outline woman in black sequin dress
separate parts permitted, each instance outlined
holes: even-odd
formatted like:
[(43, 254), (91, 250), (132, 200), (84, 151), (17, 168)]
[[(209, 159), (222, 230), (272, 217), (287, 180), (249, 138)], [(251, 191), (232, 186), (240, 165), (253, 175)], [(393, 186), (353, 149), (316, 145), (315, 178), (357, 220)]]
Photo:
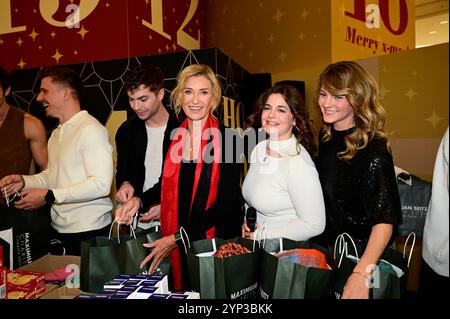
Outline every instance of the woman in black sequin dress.
[(324, 123), (319, 138), (319, 151), (316, 165), (323, 189), (327, 215), (326, 238), (328, 244), (332, 245), (339, 234), (346, 232), (363, 247), (362, 255), (352, 274), (347, 280), (342, 297), (364, 299), (369, 297), (369, 288), (366, 283), (374, 264), (376, 264), (385, 249), (395, 238), (395, 225), (401, 223), (401, 206), (395, 177), (394, 168), (388, 137), (383, 130), (385, 119), (385, 112), (378, 100), (378, 87), (374, 78), (357, 63), (344, 61), (327, 66), (320, 76), (317, 90), (316, 101), (322, 113)]

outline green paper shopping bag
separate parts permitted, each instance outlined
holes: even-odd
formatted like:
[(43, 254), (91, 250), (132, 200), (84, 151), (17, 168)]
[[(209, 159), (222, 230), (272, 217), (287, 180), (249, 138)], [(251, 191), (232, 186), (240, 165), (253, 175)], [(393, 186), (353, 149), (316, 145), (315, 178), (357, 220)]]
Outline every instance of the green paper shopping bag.
[[(111, 237), (111, 231), (109, 236), (99, 236), (86, 240), (81, 243), (81, 290), (88, 292), (98, 292), (102, 290), (104, 283), (111, 280), (116, 276), (122, 274), (137, 274), (147, 271), (139, 267), (142, 260), (150, 253), (149, 249), (143, 246), (144, 243), (151, 242), (162, 237), (158, 227), (153, 227), (148, 229), (139, 231), (135, 233), (132, 231), (130, 235)], [(170, 263), (166, 260), (159, 268), (163, 270), (159, 273), (166, 275), (170, 270)]]
[[(260, 291), (262, 299), (331, 299), (333, 295), (334, 279), (334, 271), (329, 267), (323, 266), (324, 259), (327, 265), (332, 265), (333, 261), (329, 252), (324, 248), (310, 241), (294, 241), (283, 238), (261, 240), (260, 285)], [(310, 262), (312, 257), (317, 258), (319, 257), (323, 258), (319, 269), (319, 262), (312, 264)], [(282, 258), (283, 254), (279, 253), (284, 251), (292, 252), (288, 258)]]
[[(195, 291), (199, 292), (202, 299), (257, 299), (259, 259), (259, 250), (258, 243), (254, 241), (239, 237), (231, 239), (227, 240), (216, 238), (195, 241), (190, 244), (190, 248), (187, 254), (187, 260), (190, 288)], [(237, 243), (247, 248), (250, 252), (223, 258), (215, 257), (214, 254), (221, 246), (228, 243)]]

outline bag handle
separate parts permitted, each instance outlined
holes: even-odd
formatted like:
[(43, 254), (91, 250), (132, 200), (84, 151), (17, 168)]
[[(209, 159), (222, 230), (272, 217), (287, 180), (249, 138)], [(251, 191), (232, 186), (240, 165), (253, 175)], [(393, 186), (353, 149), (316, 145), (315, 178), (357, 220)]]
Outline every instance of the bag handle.
[(338, 264), (338, 268), (339, 268), (342, 262), (345, 252), (345, 257), (349, 256), (348, 255), (348, 244), (345, 239), (345, 237), (347, 237), (353, 246), (355, 253), (355, 257), (359, 260), (358, 252), (355, 244), (351, 236), (347, 233), (343, 233), (336, 237), (334, 248), (334, 252), (333, 256), (336, 261), (336, 249), (337, 245), (339, 248), (338, 252), (340, 256)]
[[(179, 232), (180, 230), (180, 235), (185, 251), (186, 255), (189, 249), (190, 251), (190, 241), (187, 233), (184, 228), (185, 227), (180, 227)], [(215, 242), (213, 239), (213, 246), (215, 246)], [(187, 242), (187, 246), (186, 244)]]
[[(120, 225), (122, 224), (114, 220), (111, 224), (110, 230), (109, 231), (108, 240), (112, 240), (111, 236), (112, 234), (112, 230), (115, 223), (117, 224), (117, 240), (119, 245), (120, 243)], [(136, 239), (136, 235), (134, 230), (131, 224), (130, 227), (130, 237), (132, 237), (135, 239)]]
[(265, 246), (265, 242), (267, 237), (266, 224), (266, 223), (265, 220), (261, 228), (258, 227), (255, 231), (254, 234), (253, 245), (252, 250), (254, 253), (255, 249), (255, 243), (258, 242), (258, 248), (259, 246), (259, 241), (263, 240), (263, 246), (262, 244), (263, 249)]
[(407, 238), (404, 245), (403, 252), (403, 258), (405, 258), (406, 252), (406, 248), (410, 238), (411, 238), (412, 235), (412, 239), (413, 237), (411, 247), (409, 253), (407, 265), (408, 269), (410, 264), (410, 263), (412, 256), (412, 255), (416, 240), (416, 234), (413, 232), (411, 232), (407, 237)]

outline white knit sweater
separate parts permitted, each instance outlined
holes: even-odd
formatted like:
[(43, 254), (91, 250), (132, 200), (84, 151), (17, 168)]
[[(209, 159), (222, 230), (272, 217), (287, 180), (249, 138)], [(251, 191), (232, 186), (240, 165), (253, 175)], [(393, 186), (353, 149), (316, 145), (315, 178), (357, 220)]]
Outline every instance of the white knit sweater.
[[(257, 211), (257, 227), (261, 230), (264, 224), (267, 238), (275, 238), (282, 237), (294, 240), (306, 240), (323, 232), (325, 227), (325, 206), (321, 186), (316, 168), (309, 154), (304, 147), (298, 144), (294, 136), (289, 139), (282, 141), (270, 140), (269, 148), (283, 156), (281, 157), (266, 156), (266, 147), (268, 140), (260, 142), (252, 152), (250, 168), (244, 180), (242, 191), (247, 204), (254, 207)], [(301, 154), (296, 155), (299, 149)]]
[(60, 233), (73, 233), (94, 230), (104, 227), (111, 222), (112, 203), (109, 196), (113, 175), (113, 160), (112, 156), (113, 148), (109, 140), (109, 134), (105, 127), (85, 111), (81, 111), (66, 122), (58, 126), (52, 133), (48, 143), (48, 165), (47, 169), (38, 174), (30, 176), (24, 176), (25, 188), (34, 188), (51, 189), (55, 196), (55, 202), (52, 206), (51, 211), (52, 226)]

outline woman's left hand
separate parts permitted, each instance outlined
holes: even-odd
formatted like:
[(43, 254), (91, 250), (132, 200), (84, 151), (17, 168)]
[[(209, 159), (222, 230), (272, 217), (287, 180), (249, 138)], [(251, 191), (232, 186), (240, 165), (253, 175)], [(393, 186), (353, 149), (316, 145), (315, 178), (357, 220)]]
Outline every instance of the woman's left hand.
[(253, 233), (247, 225), (245, 221), (242, 227), (242, 236), (243, 238), (254, 239), (254, 231)]
[(153, 248), (150, 254), (141, 262), (140, 267), (143, 268), (146, 263), (152, 260), (148, 273), (152, 273), (160, 264), (177, 246), (174, 235), (173, 234), (168, 236), (163, 237), (151, 243), (144, 244), (145, 247), (149, 248)]
[(362, 275), (357, 273), (352, 273), (348, 279), (344, 287), (343, 293), (341, 299), (369, 299), (369, 280)]

